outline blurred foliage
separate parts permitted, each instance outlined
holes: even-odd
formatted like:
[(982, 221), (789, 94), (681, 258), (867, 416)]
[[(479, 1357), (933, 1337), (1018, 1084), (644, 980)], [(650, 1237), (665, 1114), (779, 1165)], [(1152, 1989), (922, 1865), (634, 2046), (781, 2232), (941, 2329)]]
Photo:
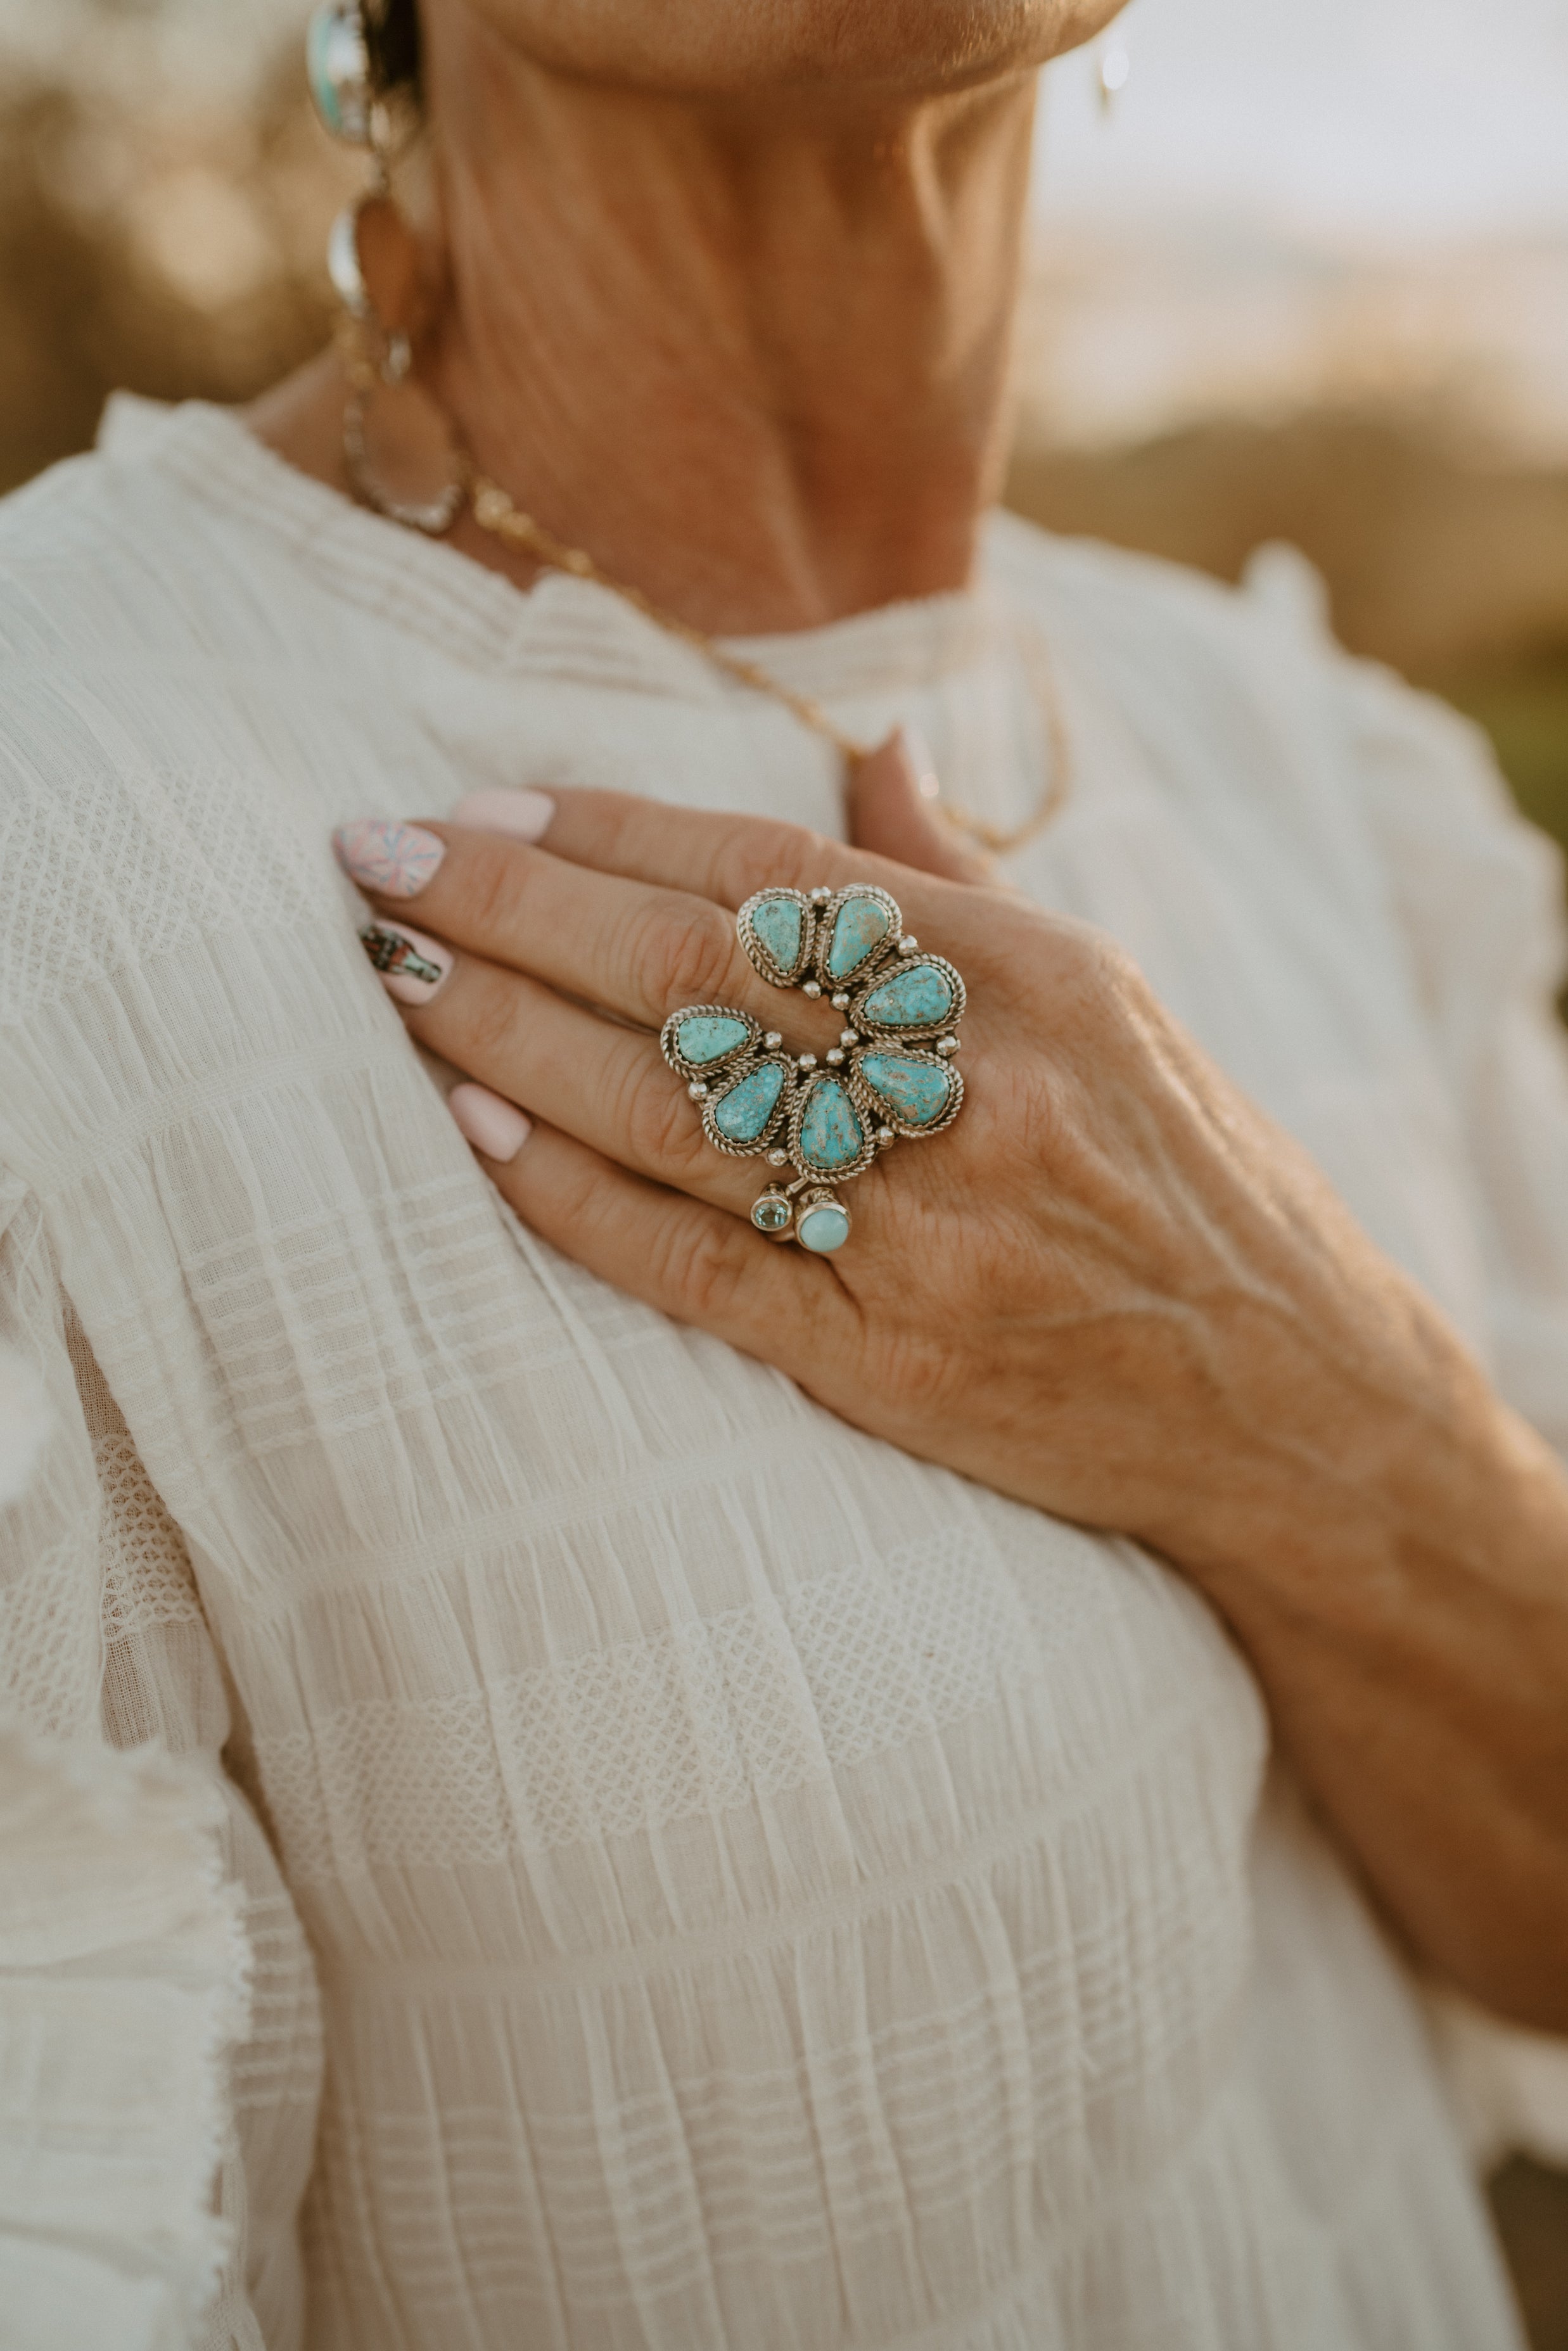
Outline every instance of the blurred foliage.
[(1237, 579), (1250, 551), (1264, 541), (1281, 538), (1301, 549), (1324, 575), (1336, 632), (1351, 649), (1382, 659), (1452, 700), (1486, 728), (1523, 810), (1568, 850), (1568, 475), (1503, 464), (1437, 413), (1322, 407), (1270, 423), (1217, 421), (1128, 448), (1084, 451), (1019, 448), (1007, 486), (1009, 502), (1051, 528), (1101, 537)]
[(1342, 640), (1423, 680), (1520, 660), (1557, 643), (1568, 649), (1568, 475), (1505, 463), (1436, 407), (1411, 402), (1377, 409), (1322, 404), (1272, 422), (1210, 421), (1129, 448), (1049, 450), (1022, 445), (1014, 455), (1009, 500), (1056, 529), (1088, 532), (1235, 578), (1254, 547), (1279, 538), (1300, 547), (1324, 575)]
[(1568, 846), (1568, 658), (1567, 654), (1490, 674), (1447, 681), (1448, 696), (1488, 730), (1523, 810), (1532, 820)]
[(1503, 2166), (1491, 2185), (1491, 2205), (1508, 2255), (1531, 2351), (1568, 2351), (1568, 2175), (1521, 2158)]
[(242, 116), (220, 110), (193, 125), (178, 111), (133, 119), (68, 86), (20, 86), (0, 100), (0, 489), (13, 486), (56, 460), (89, 445), (107, 393), (122, 387), (162, 399), (244, 400), (297, 363), (326, 338), (331, 311), (320, 256), (324, 229), (343, 183), (342, 166), (315, 131), (295, 72), (279, 73)]

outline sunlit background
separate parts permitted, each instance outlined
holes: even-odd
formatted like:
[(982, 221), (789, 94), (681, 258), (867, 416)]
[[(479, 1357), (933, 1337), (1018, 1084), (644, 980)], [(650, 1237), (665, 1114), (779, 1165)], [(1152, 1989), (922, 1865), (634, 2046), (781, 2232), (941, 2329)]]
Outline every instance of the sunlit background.
[[(1135, 0), (1112, 33), (1046, 76), (1036, 176), (1033, 248), (1020, 332), (1019, 437), (1009, 496), (1051, 527), (1108, 537), (1235, 576), (1253, 546), (1291, 538), (1320, 565), (1344, 639), (1447, 694), (1488, 726), (1521, 803), (1568, 843), (1568, 0)], [(89, 444), (107, 390), (120, 383), (161, 397), (244, 398), (317, 345), (330, 321), (321, 249), (329, 215), (361, 174), (316, 131), (303, 96), (299, 0), (0, 0), (0, 488)], [(1568, 2351), (1568, 2193), (1555, 2174), (1515, 2164), (1496, 2196), (1537, 2351)]]
[[(1489, 726), (1526, 807), (1568, 841), (1568, 6), (1563, 0), (1135, 0), (1096, 52), (1064, 60), (1048, 76), (1037, 169), (1035, 261), (1025, 324), (1022, 428), (1012, 495), (1040, 519), (1108, 535), (1234, 575), (1252, 544), (1280, 535), (1302, 545), (1326, 574), (1341, 634), (1454, 697)], [(1125, 79), (1108, 114), (1099, 101), (1097, 68), (1117, 49)]]

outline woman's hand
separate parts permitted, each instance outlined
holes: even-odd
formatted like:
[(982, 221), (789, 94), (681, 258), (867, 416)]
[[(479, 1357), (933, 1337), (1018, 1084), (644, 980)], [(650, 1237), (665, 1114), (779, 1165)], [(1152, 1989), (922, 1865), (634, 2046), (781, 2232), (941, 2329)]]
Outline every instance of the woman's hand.
[[(542, 846), (451, 825), (430, 827), (377, 905), (389, 925), (416, 908), (430, 977), (393, 982), (413, 1034), (533, 1121), (525, 1143), (488, 1172), (529, 1227), (612, 1283), (780, 1368), (832, 1411), (900, 1447), (1063, 1517), (1135, 1536), (1180, 1564), (1226, 1613), (1252, 1656), (1310, 1779), (1418, 1944), (1483, 1996), (1568, 2019), (1568, 1489), (1547, 1453), (1500, 1404), (1435, 1308), (1373, 1247), (1306, 1157), (1210, 1063), (1110, 940), (962, 871), (895, 777), (884, 779), (877, 830), (949, 872), (922, 872), (769, 821), (704, 815), (607, 793), (561, 792)], [(798, 1051), (833, 1044), (842, 1016), (760, 981), (737, 943), (733, 911), (758, 888), (858, 881), (891, 890), (923, 946), (956, 963), (967, 985), (962, 1113), (940, 1136), (896, 1145), (847, 1189), (855, 1230), (831, 1259), (764, 1240), (747, 1221), (767, 1164), (720, 1156), (653, 1038), (673, 1008), (703, 1002), (744, 1007)], [(1510, 1890), (1502, 1932), (1489, 1844)], [(1479, 1865), (1492, 1920), (1474, 1915)]]
[[(1281, 1499), (1311, 1491), (1318, 1520), (1364, 1510), (1364, 1456), (1414, 1413), (1441, 1408), (1466, 1368), (1441, 1322), (1365, 1239), (1301, 1154), (1198, 1051), (1108, 938), (998, 889), (934, 878), (776, 823), (706, 816), (603, 793), (562, 792), (543, 848), (475, 831), (434, 827), (445, 852), (418, 892), (417, 923), (458, 953), (440, 986), (400, 985), (413, 1035), (534, 1119), (532, 1136), (494, 1179), (531, 1228), (621, 1288), (779, 1366), (832, 1410), (906, 1448), (1063, 1516), (1132, 1532), (1195, 1564), (1277, 1540)], [(924, 945), (955, 962), (967, 983), (962, 1113), (939, 1138), (899, 1144), (846, 1189), (855, 1232), (831, 1261), (765, 1243), (747, 1217), (771, 1169), (711, 1148), (683, 1081), (660, 1059), (653, 1034), (678, 1005), (721, 1002), (747, 1009), (796, 1051), (835, 1044), (843, 1016), (759, 980), (737, 942), (734, 910), (757, 888), (858, 880), (889, 888)], [(393, 923), (410, 902), (380, 900)]]

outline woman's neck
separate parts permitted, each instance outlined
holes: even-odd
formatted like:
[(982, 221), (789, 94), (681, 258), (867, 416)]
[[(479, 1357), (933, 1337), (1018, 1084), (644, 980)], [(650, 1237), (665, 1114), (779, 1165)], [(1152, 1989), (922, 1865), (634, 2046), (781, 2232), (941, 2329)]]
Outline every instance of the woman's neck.
[[(873, 605), (960, 587), (970, 575), (979, 514), (996, 491), (1005, 454), (1007, 366), (1032, 122), (1033, 75), (922, 102), (772, 93), (766, 100), (688, 100), (563, 78), (522, 58), (467, 12), (431, 15), (458, 32), (431, 43), (425, 68), (443, 137), (434, 159), (444, 285), (422, 370), (483, 466), (556, 533), (695, 625), (728, 634), (810, 627)], [(521, 569), (466, 517), (455, 536), (466, 551), (502, 569)], [(298, 462), (311, 463), (267, 404), (256, 427)]]

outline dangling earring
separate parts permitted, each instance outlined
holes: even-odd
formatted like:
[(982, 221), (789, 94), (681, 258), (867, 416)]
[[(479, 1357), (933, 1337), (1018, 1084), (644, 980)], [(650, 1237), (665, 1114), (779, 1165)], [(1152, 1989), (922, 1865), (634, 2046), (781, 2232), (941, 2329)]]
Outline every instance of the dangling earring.
[(1131, 73), (1131, 57), (1124, 38), (1113, 33), (1108, 42), (1097, 51), (1096, 85), (1101, 113), (1107, 118), (1112, 114), (1117, 96), (1125, 86)]
[[(373, 166), (371, 186), (335, 218), (329, 237), (327, 267), (345, 316), (338, 341), (350, 388), (343, 421), (343, 453), (353, 486), (369, 505), (391, 519), (435, 538), (445, 534), (456, 520), (468, 496), (466, 469), (437, 408), (411, 380), (413, 351), (407, 332), (385, 325), (371, 295), (361, 259), (361, 226), (370, 206), (392, 203), (386, 110), (376, 90), (364, 11), (354, 0), (330, 0), (311, 16), (307, 34), (307, 65), (310, 91), (319, 119), (332, 138), (368, 151)], [(390, 488), (371, 451), (371, 407), (381, 391), (401, 392), (427, 413), (404, 420), (416, 427), (381, 434), (384, 453), (402, 461), (403, 470), (440, 484), (427, 496), (402, 496)]]
[(382, 175), (368, 33), (362, 8), (350, 1), (330, 0), (313, 13), (307, 29), (307, 71), (311, 96), (319, 119), (329, 135), (345, 142), (371, 149)]

